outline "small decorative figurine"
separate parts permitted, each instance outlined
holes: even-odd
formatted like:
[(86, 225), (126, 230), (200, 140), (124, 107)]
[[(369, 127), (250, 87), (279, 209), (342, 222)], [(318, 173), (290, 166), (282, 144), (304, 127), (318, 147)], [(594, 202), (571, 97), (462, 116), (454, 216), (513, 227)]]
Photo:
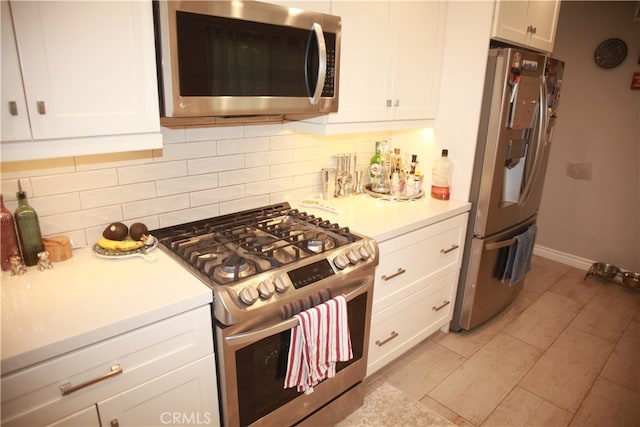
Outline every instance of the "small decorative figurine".
[(14, 255), (10, 257), (10, 271), (11, 269), (10, 275), (21, 275), (25, 273), (26, 272), (26, 268), (20, 256), (16, 255)]
[(44, 271), (47, 269), (52, 269), (53, 267), (49, 259), (49, 252), (47, 251), (43, 251), (38, 253), (38, 267), (40, 271)]

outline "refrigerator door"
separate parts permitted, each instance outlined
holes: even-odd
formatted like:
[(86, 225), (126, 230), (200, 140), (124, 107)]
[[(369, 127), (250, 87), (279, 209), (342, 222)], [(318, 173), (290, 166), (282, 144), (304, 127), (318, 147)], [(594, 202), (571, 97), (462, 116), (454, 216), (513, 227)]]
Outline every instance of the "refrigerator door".
[(546, 57), (538, 53), (508, 48), (510, 49), (490, 49), (485, 90), (474, 171), (474, 181), (477, 187), (472, 189), (471, 198), (476, 207), (473, 222), (473, 232), (476, 236), (485, 237), (506, 229), (530, 218), (537, 213), (541, 194), (549, 148), (545, 141), (549, 120), (547, 112), (547, 89), (544, 78)]
[(521, 291), (527, 276), (512, 286), (509, 280), (502, 281), (507, 259), (509, 248), (514, 242), (514, 237), (526, 231), (529, 226), (535, 223), (535, 217), (523, 223), (485, 239), (474, 237), (466, 242), (461, 274), (461, 283), (465, 283), (465, 286), (459, 289), (453, 319), (450, 326), (451, 330), (458, 331), (462, 329), (469, 330), (483, 323), (499, 313), (511, 303)]

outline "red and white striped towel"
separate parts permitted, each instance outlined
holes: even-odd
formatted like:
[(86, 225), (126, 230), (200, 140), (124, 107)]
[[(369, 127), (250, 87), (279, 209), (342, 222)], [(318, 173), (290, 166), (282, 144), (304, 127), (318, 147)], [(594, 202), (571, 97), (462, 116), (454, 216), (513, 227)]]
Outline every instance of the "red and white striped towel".
[(348, 322), (346, 297), (341, 295), (293, 316), (300, 323), (292, 330), (284, 388), (296, 387), (299, 392), (303, 391), (307, 394), (313, 392), (313, 387), (326, 378), (335, 377), (337, 361), (347, 361), (353, 358)]

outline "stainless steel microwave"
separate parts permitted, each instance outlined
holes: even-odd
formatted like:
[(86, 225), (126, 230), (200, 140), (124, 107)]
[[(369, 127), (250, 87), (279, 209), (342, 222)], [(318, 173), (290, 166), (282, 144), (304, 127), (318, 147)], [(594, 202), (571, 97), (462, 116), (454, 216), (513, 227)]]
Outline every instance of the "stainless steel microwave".
[(220, 117), (297, 114), (318, 115), (337, 111), (339, 98), (339, 73), (341, 30), (341, 19), (337, 16), (253, 1), (161, 1), (154, 1), (154, 7), (161, 116), (171, 118)]

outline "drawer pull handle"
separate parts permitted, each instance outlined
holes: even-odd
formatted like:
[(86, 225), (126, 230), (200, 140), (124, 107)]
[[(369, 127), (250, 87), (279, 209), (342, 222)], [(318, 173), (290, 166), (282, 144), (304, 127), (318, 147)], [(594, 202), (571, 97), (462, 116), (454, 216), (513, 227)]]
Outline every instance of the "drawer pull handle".
[(445, 301), (443, 304), (437, 307), (435, 306), (432, 307), (433, 310), (437, 312), (438, 311), (450, 304), (450, 301)]
[(45, 102), (43, 101), (37, 101), (36, 104), (38, 113), (41, 115), (46, 115), (46, 111)]
[(384, 340), (383, 341), (377, 340), (376, 340), (375, 344), (380, 347), (381, 347), (390, 341), (399, 336), (399, 335), (396, 331), (392, 331), (390, 336)]
[(459, 245), (455, 244), (454, 244), (448, 249), (441, 249), (440, 251), (442, 254), (446, 254), (459, 248)]
[(18, 114), (18, 110), (16, 101), (9, 101), (9, 111), (11, 116), (17, 116)]
[(112, 420), (111, 419), (110, 426), (113, 427), (119, 427), (119, 422), (117, 418), (116, 418)]
[(406, 272), (406, 270), (402, 268), (398, 268), (397, 272), (390, 275), (389, 276), (385, 275), (384, 275), (380, 278), (383, 278), (381, 279), (387, 281), (402, 274)]
[(60, 390), (62, 391), (62, 395), (65, 396), (84, 388), (118, 375), (122, 374), (123, 370), (118, 363), (112, 366), (110, 372), (98, 377), (77, 385), (73, 386), (69, 383), (66, 383), (60, 386)]

